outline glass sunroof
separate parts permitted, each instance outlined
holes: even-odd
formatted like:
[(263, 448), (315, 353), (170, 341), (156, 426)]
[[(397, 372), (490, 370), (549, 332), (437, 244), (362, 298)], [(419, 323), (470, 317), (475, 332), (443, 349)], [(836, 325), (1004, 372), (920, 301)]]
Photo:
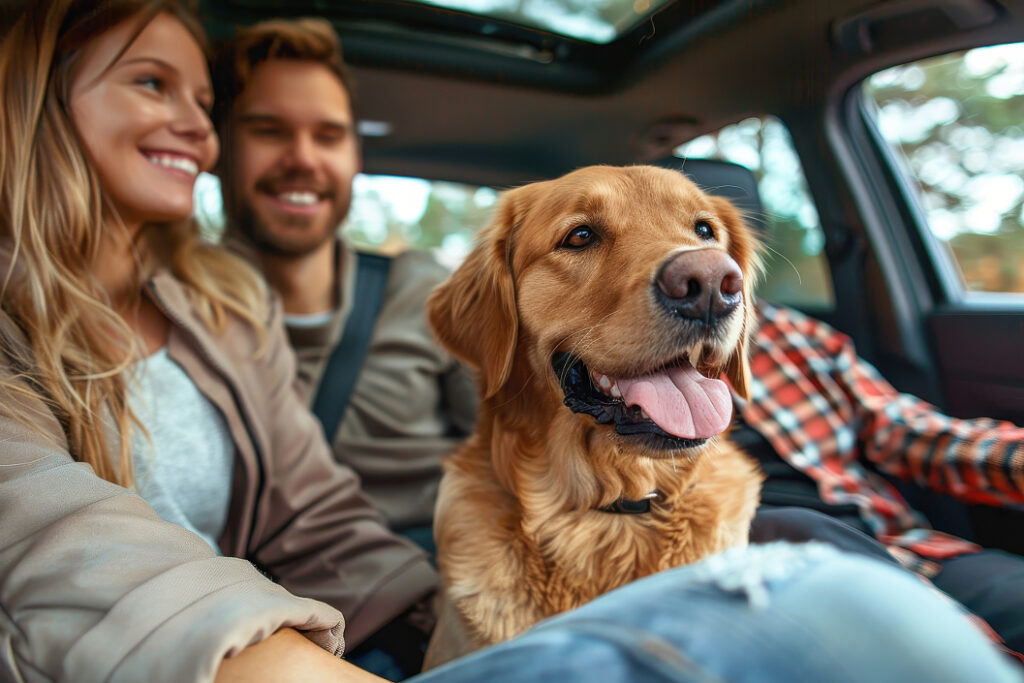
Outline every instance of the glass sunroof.
[(538, 28), (574, 38), (602, 44), (609, 43), (647, 18), (655, 11), (669, 4), (675, 0), (416, 0), (424, 4), (469, 12), (512, 23)]

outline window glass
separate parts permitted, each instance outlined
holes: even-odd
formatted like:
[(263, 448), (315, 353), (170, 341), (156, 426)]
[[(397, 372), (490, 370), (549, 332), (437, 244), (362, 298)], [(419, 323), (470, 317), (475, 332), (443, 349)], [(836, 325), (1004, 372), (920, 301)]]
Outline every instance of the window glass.
[(359, 246), (387, 253), (395, 253), (411, 248), (433, 250), (439, 261), (451, 267), (457, 266), (469, 251), (477, 233), (486, 223), (497, 200), (497, 192), (491, 188), (446, 182), (388, 176), (374, 176), (362, 174), (356, 177), (353, 188), (352, 207), (344, 228), (348, 236)]
[[(453, 268), (459, 264), (471, 247), (476, 234), (486, 224), (498, 194), (493, 188), (411, 178), (360, 174), (354, 179), (351, 209), (342, 229), (355, 244), (367, 250), (393, 254), (410, 248), (431, 250), (441, 262)], [(196, 216), (204, 236), (213, 241), (218, 241), (225, 227), (219, 181), (214, 175), (202, 174), (196, 184), (195, 196)]]
[(620, 35), (668, 4), (670, 0), (544, 0), (540, 2), (517, 0), (417, 0), (423, 3), (477, 13), (513, 23), (522, 24), (597, 43), (609, 43)]
[(788, 131), (780, 121), (773, 117), (748, 119), (726, 127), (714, 134), (699, 137), (677, 148), (674, 153), (681, 158), (703, 158), (727, 160), (748, 167), (757, 178), (760, 196), (765, 214), (766, 274), (757, 291), (759, 296), (769, 301), (815, 311), (831, 311), (835, 307), (829, 268), (823, 251), (824, 239), (818, 215), (808, 191), (805, 177)]
[(1024, 43), (968, 50), (923, 60), (882, 71), (869, 78), (863, 85), (869, 111), (904, 171), (911, 177), (930, 232), (941, 247), (940, 253), (955, 265), (950, 271), (959, 275), (958, 287), (969, 292), (1024, 292)]

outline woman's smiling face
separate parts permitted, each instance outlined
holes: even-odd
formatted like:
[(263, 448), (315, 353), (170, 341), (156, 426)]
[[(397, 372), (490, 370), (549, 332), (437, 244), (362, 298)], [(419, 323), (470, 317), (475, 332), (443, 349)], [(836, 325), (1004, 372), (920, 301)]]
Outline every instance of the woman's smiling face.
[(176, 220), (190, 216), (193, 206), (193, 188), (198, 172), (210, 169), (218, 154), (218, 142), (207, 113), (213, 100), (207, 62), (194, 37), (180, 21), (164, 12), (154, 17), (124, 50), (137, 28), (137, 21), (125, 20), (91, 42), (84, 50), (72, 78), (69, 97), (70, 116), (85, 151), (99, 178), (103, 192), (125, 224), (134, 231), (144, 222)]

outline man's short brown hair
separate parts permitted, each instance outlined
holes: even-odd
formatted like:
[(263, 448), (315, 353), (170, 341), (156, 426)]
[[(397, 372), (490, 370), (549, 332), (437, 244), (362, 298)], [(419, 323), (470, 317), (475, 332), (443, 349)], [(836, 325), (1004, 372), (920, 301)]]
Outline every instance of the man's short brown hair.
[(347, 93), (355, 117), (356, 97), (354, 77), (343, 59), (341, 42), (331, 25), (326, 20), (306, 18), (294, 20), (275, 19), (261, 22), (242, 28), (218, 50), (213, 66), (213, 78), (215, 91), (214, 124), (223, 132), (235, 100), (248, 85), (252, 73), (260, 63), (271, 60), (286, 60), (307, 61), (323, 65), (335, 75)]

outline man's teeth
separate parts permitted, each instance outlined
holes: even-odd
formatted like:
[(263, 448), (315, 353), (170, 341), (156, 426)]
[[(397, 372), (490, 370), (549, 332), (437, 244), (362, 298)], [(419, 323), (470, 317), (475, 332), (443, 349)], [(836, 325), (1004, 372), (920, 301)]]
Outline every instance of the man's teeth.
[(281, 193), (277, 195), (277, 199), (285, 203), (301, 206), (310, 206), (316, 203), (319, 198), (317, 194), (313, 192), (304, 192), (294, 191)]
[(182, 171), (192, 176), (196, 176), (199, 171), (198, 165), (193, 160), (186, 158), (177, 156), (157, 155), (150, 155), (146, 158), (152, 163), (161, 166)]

